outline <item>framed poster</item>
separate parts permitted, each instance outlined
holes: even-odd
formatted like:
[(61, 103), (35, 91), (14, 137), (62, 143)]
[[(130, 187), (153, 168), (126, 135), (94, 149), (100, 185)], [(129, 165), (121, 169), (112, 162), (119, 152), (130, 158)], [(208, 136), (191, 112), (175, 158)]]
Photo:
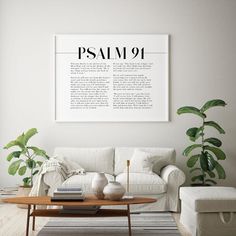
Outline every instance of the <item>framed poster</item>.
[(136, 35), (55, 35), (55, 117), (56, 121), (68, 122), (107, 121), (138, 121), (142, 122), (147, 121), (155, 122), (160, 121), (169, 121), (168, 106), (168, 62), (169, 36), (165, 35), (152, 34), (148, 35), (144, 34), (138, 34)]

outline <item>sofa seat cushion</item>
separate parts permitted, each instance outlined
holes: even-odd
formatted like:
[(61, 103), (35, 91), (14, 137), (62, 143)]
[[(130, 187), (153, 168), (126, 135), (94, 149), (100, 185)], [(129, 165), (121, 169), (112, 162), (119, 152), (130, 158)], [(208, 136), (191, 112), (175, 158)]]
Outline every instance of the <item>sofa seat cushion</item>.
[[(156, 174), (136, 173), (130, 173), (129, 177), (130, 187), (130, 192), (133, 194), (138, 194), (142, 195), (149, 194), (156, 194), (165, 193), (167, 190), (167, 183)], [(117, 176), (116, 177), (116, 181), (120, 182), (126, 189), (127, 178), (127, 174), (126, 173), (122, 173)]]
[(210, 187), (181, 187), (180, 190), (180, 199), (190, 208), (197, 212), (236, 212), (236, 188), (232, 187), (219, 187), (214, 186)]
[[(86, 193), (92, 193), (92, 181), (96, 173), (97, 172), (86, 172), (86, 174), (84, 175), (76, 175), (69, 177), (71, 178), (66, 179), (62, 185), (64, 187), (82, 187), (83, 191)], [(114, 181), (114, 176), (113, 176), (109, 174), (105, 174), (105, 175), (109, 182), (110, 181)]]

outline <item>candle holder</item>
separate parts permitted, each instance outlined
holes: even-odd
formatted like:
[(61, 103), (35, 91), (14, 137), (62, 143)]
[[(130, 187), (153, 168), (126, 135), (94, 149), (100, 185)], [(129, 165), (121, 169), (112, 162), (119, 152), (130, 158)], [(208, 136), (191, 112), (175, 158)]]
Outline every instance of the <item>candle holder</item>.
[(125, 199), (132, 199), (135, 198), (131, 195), (129, 187), (130, 187), (129, 184), (129, 174), (130, 160), (127, 160), (126, 164), (127, 166), (127, 182), (126, 193), (124, 197), (122, 198)]

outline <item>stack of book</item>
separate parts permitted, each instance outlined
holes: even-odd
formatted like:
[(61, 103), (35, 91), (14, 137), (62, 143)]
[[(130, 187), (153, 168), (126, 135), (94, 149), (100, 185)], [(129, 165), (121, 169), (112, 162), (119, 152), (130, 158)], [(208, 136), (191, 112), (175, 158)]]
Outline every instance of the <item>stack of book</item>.
[(85, 197), (81, 188), (75, 187), (58, 187), (54, 192), (52, 198), (51, 196), (51, 201), (82, 201), (86, 198)]
[(90, 215), (94, 215), (99, 211), (100, 207), (101, 206), (63, 206), (63, 208), (60, 212), (60, 213), (69, 214), (79, 214)]

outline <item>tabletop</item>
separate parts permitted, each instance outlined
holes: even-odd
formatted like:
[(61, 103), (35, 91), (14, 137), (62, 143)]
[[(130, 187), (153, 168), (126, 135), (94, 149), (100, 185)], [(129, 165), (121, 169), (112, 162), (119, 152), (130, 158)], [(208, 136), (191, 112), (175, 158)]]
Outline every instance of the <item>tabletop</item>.
[(156, 199), (152, 198), (135, 197), (132, 199), (123, 199), (116, 201), (109, 200), (107, 199), (101, 200), (97, 199), (93, 196), (89, 195), (90, 196), (86, 196), (84, 201), (51, 201), (51, 197), (47, 196), (29, 197), (21, 197), (7, 198), (3, 200), (4, 202), (9, 203), (16, 204), (37, 205), (43, 205), (64, 206), (92, 206), (96, 205), (98, 206), (119, 205), (125, 205), (138, 204), (153, 203), (157, 201)]

